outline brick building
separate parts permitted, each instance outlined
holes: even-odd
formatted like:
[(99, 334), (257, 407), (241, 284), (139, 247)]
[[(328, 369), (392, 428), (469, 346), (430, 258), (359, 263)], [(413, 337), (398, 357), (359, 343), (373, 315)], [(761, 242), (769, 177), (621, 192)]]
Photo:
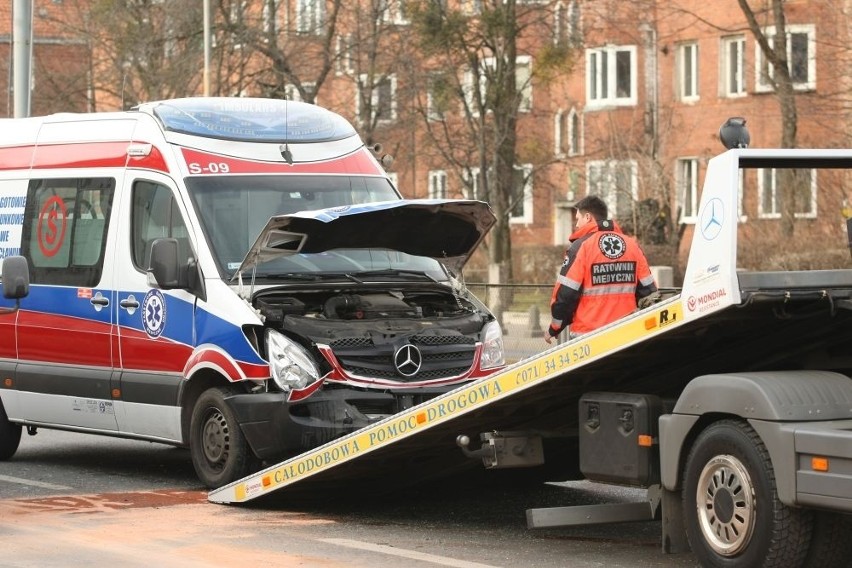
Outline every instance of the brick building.
[[(61, 1), (35, 1), (32, 17), (32, 87), (30, 105), (31, 114), (36, 115), (62, 111), (75, 112), (84, 112), (89, 108), (87, 102), (87, 89), (89, 82), (90, 51), (86, 41), (79, 34), (58, 24), (64, 7)], [(0, 94), (0, 117), (10, 117), (14, 115), (13, 92), (13, 26), (12, 1), (0, 5)]]
[[(716, 136), (720, 125), (730, 116), (746, 116), (753, 146), (778, 147), (782, 142), (782, 107), (771, 81), (772, 71), (737, 0), (516, 0), (519, 30), (515, 63), (518, 95), (515, 198), (509, 209), (515, 281), (549, 282), (572, 227), (572, 203), (589, 192), (604, 196), (622, 225), (639, 235), (653, 264), (671, 264), (679, 274), (694, 225), (706, 162), (723, 149)], [(421, 54), (411, 15), (422, 2), (398, 0), (285, 0), (244, 2), (218, 0), (214, 3), (214, 66), (212, 95), (256, 95), (307, 99), (350, 117), (370, 143), (379, 142), (395, 159), (390, 169), (403, 193), (410, 197), (480, 197), (482, 165), (473, 147), (464, 101), (441, 92), (442, 81), (467, 97), (476, 91), (475, 77), (488, 75), (497, 65), (484, 51), (476, 68)], [(777, 172), (756, 172), (743, 179), (740, 218), (745, 235), (740, 258), (762, 268), (792, 268), (791, 257), (811, 266), (834, 261), (846, 238), (842, 222), (852, 187), (842, 173), (830, 180), (805, 179), (791, 198)], [(798, 118), (796, 143), (800, 148), (849, 146), (850, 70), (848, 0), (788, 0), (783, 2), (788, 60)], [(75, 69), (87, 55), (60, 51), (80, 49), (83, 44), (64, 31), (39, 26), (40, 13), (64, 9), (62, 0), (36, 0), (34, 113), (71, 109), (80, 101), (63, 95), (60, 81), (45, 82), (39, 74)], [(490, 0), (442, 0), (439, 6), (473, 27)], [(754, 2), (756, 25), (774, 46), (775, 28), (768, 1)], [(0, 28), (0, 85), (7, 86), (10, 38)], [(783, 243), (792, 254), (773, 254), (750, 238), (759, 236)], [(101, 111), (117, 103), (99, 88), (94, 76), (92, 95)], [(796, 231), (785, 228), (781, 201), (796, 198), (789, 217)], [(11, 30), (8, 8), (0, 7), (0, 24)], [(7, 111), (10, 98), (3, 97), (0, 112)]]

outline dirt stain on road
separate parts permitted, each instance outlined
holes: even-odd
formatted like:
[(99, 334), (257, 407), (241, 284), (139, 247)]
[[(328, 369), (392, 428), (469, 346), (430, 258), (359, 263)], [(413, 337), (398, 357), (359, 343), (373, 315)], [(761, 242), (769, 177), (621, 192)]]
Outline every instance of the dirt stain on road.
[[(343, 558), (338, 561), (306, 553), (305, 534), (287, 538), (286, 531), (335, 521), (303, 514), (280, 511), (260, 511), (209, 505), (206, 493), (201, 491), (156, 491), (75, 496), (57, 496), (38, 499), (0, 500), (0, 547), (3, 551), (2, 565), (12, 567), (119, 565), (124, 568), (148, 566), (190, 568), (214, 566), (311, 566), (334, 568), (352, 565)], [(281, 538), (259, 538), (258, 531), (279, 531)], [(301, 545), (294, 542), (301, 538)]]

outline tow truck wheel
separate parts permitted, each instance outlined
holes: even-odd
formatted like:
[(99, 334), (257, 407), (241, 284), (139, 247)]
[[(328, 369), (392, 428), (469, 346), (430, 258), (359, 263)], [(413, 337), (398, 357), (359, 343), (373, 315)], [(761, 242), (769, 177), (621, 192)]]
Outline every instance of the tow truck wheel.
[(191, 419), (190, 434), (190, 451), (193, 464), (199, 479), (210, 488), (217, 488), (248, 475), (252, 470), (256, 461), (248, 444), (239, 427), (235, 415), (224, 399), (232, 393), (228, 388), (215, 387), (205, 391), (196, 402)]
[(807, 553), (811, 535), (812, 516), (810, 512), (787, 507), (778, 499), (775, 479), (768, 451), (759, 436), (746, 422), (726, 420), (711, 425), (698, 436), (687, 459), (684, 476), (683, 493), (686, 530), (690, 546), (703, 566), (734, 568), (757, 567), (785, 567), (801, 565)]
[(19, 445), (22, 431), (21, 425), (9, 421), (1, 400), (0, 402), (0, 461), (4, 461), (12, 457), (15, 453)]

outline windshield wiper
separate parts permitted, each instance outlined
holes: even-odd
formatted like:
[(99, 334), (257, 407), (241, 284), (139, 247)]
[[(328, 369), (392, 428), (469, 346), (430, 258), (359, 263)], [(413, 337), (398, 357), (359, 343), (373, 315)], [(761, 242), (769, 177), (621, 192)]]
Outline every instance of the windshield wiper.
[(355, 273), (358, 277), (371, 276), (415, 276), (420, 278), (424, 278), (436, 283), (440, 283), (438, 280), (426, 272), (406, 269), (376, 269), (378, 270), (360, 271)]

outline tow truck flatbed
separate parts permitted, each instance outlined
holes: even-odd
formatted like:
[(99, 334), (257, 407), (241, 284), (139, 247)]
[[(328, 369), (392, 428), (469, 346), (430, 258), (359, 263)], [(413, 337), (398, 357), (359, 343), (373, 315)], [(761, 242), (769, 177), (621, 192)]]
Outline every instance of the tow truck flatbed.
[(210, 502), (240, 503), (289, 486), (293, 492), (315, 491), (344, 482), (387, 488), (391, 483), (412, 484), (427, 479), (454, 477), (482, 466), (464, 455), (455, 445), (458, 435), (474, 436), (487, 431), (535, 431), (560, 438), (567, 425), (578, 424), (578, 398), (588, 390), (647, 393), (674, 399), (691, 379), (700, 374), (813, 367), (806, 361), (816, 342), (834, 360), (852, 367), (852, 356), (846, 354), (852, 338), (852, 270), (738, 274), (742, 302), (697, 318), (685, 318), (690, 300), (679, 293), (613, 324), (519, 362), (499, 372), (455, 390), (210, 493)]

